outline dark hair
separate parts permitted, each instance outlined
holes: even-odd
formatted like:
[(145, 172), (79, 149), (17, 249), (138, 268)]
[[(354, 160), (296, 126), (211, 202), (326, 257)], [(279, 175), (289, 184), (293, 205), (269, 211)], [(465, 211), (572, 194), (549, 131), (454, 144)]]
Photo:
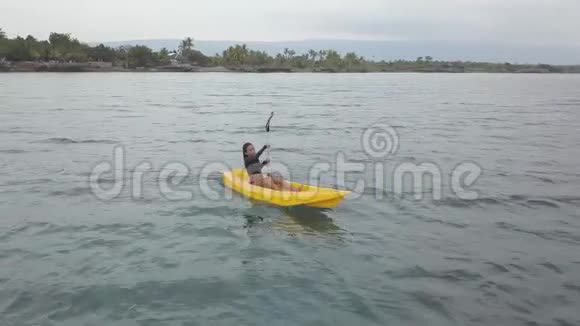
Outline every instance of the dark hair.
[(246, 154), (247, 147), (251, 146), (253, 144), (248, 142), (244, 144), (242, 148), (243, 152), (243, 157), (244, 159), (247, 158), (247, 152)]

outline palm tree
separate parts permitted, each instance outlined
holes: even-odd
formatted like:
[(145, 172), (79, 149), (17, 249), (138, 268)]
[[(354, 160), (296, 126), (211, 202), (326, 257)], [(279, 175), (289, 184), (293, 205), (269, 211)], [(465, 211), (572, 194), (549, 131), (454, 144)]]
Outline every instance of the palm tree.
[(231, 55), (232, 61), (236, 64), (240, 64), (241, 62), (241, 56), (240, 51), (241, 47), (238, 45), (236, 45), (236, 46), (232, 48)]
[(192, 50), (194, 46), (193, 39), (191, 37), (187, 37), (186, 39), (182, 41), (183, 44), (185, 49), (188, 50)]
[(276, 57), (274, 58), (276, 59), (274, 59), (277, 64), (283, 64), (284, 62), (284, 58), (282, 54), (278, 53), (277, 53)]
[(245, 44), (241, 45), (237, 44), (235, 47), (230, 46), (223, 54), (224, 60), (225, 58), (228, 63), (235, 64), (244, 64), (249, 54), (249, 52), (246, 45)]
[(324, 50), (319, 50), (318, 54), (319, 58), (319, 61), (324, 61), (326, 58), (326, 54), (327, 56), (328, 51)]
[(359, 64), (358, 60), (358, 56), (353, 52), (348, 52), (344, 57), (344, 61), (348, 67), (351, 67)]
[(308, 51), (309, 56), (310, 56), (312, 61), (315, 62), (316, 62), (316, 59), (318, 54), (314, 49), (313, 51), (312, 49)]
[(186, 39), (182, 40), (178, 47), (178, 52), (180, 57), (183, 59), (187, 58), (193, 49), (194, 45), (193, 40), (191, 37), (187, 37)]

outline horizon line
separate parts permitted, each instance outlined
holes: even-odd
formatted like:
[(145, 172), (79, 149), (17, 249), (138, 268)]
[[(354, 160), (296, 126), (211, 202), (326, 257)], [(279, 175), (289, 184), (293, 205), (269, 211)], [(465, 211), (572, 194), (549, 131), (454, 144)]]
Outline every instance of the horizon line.
[[(541, 44), (525, 42), (489, 41), (491, 40), (482, 41), (480, 40), (460, 40), (440, 39), (436, 40), (418, 39), (414, 40), (406, 39), (359, 39), (351, 38), (310, 38), (290, 40), (245, 40), (223, 39), (197, 39), (192, 36), (193, 42), (230, 42), (234, 44), (255, 43), (294, 43), (309, 42), (332, 41), (365, 42), (387, 42), (410, 43), (454, 43), (477, 44), (482, 45), (489, 44), (507, 46), (519, 46), (542, 47), (550, 48), (551, 47), (580, 48), (580, 44), (573, 44), (569, 43), (565, 44)], [(185, 38), (169, 37), (167, 38), (154, 38), (132, 39), (112, 41), (99, 41), (83, 42), (90, 44), (119, 43), (128, 42), (155, 41), (180, 41)]]

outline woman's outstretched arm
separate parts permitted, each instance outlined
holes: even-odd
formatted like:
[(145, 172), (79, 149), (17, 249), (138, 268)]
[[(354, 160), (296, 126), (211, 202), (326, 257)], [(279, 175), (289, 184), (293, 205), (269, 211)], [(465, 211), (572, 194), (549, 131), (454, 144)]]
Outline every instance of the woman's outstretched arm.
[(259, 158), (262, 154), (264, 151), (265, 150), (267, 149), (269, 145), (265, 145), (262, 147), (263, 148), (259, 150), (256, 155), (256, 158)]

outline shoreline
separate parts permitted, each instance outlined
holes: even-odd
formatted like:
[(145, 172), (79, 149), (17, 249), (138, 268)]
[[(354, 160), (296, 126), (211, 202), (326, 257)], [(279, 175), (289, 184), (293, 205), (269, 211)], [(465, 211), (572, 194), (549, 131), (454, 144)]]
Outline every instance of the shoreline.
[(198, 66), (184, 67), (161, 67), (132, 69), (117, 67), (98, 68), (75, 64), (71, 66), (43, 67), (35, 67), (15, 65), (4, 66), (0, 65), (0, 73), (109, 73), (229, 73), (238, 74), (242, 73), (255, 74), (281, 73), (296, 74), (304, 73), (317, 74), (341, 74), (364, 73), (420, 73), (429, 74), (438, 73), (461, 74), (468, 73), (503, 74), (580, 74), (580, 66), (567, 66), (562, 69), (549, 69), (534, 67), (529, 67), (512, 70), (480, 69), (442, 69), (439, 67), (428, 66), (399, 68), (393, 69), (354, 69), (350, 70), (344, 69), (307, 69), (264, 67), (225, 67), (221, 66), (211, 67), (202, 67)]
[(263, 51), (250, 49), (244, 44), (233, 44), (223, 51), (212, 56), (208, 56), (196, 49), (192, 38), (188, 37), (181, 41), (177, 49), (171, 50), (165, 48), (154, 50), (144, 45), (122, 46), (115, 48), (101, 44), (93, 46), (83, 43), (67, 34), (51, 33), (48, 40), (40, 41), (31, 36), (12, 38), (0, 37), (0, 72), (211, 72), (252, 73), (537, 73), (580, 73), (580, 64), (563, 65), (534, 63), (485, 62), (454, 60), (438, 60), (429, 55), (416, 57), (416, 60), (400, 59), (388, 61), (384, 60), (366, 59), (355, 52), (343, 53), (333, 49), (313, 49), (300, 53), (288, 48), (274, 55)]

